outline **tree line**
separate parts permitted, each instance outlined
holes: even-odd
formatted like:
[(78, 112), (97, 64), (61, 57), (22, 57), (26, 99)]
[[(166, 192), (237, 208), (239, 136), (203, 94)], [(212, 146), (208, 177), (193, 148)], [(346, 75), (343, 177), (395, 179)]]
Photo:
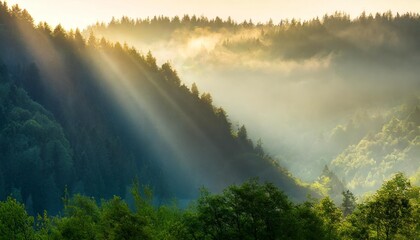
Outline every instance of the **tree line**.
[(302, 203), (294, 203), (280, 190), (271, 183), (261, 183), (254, 178), (240, 185), (232, 185), (219, 194), (213, 194), (202, 188), (199, 199), (187, 208), (181, 210), (176, 204), (156, 206), (152, 204), (153, 195), (149, 188), (145, 187), (140, 188), (136, 181), (131, 188), (131, 197), (125, 200), (116, 196), (108, 200), (103, 200), (99, 203), (92, 198), (80, 195), (76, 195), (70, 198), (66, 192), (63, 198), (64, 209), (59, 216), (49, 216), (46, 211), (35, 219), (26, 212), (25, 205), (9, 197), (6, 201), (0, 202), (0, 239), (210, 239), (352, 239), (416, 239), (420, 233), (418, 226), (419, 212), (419, 188), (412, 185), (403, 174), (399, 173), (383, 184), (378, 191), (366, 199), (357, 203), (354, 195), (349, 191), (343, 192), (343, 200), (341, 206), (336, 206), (332, 200), (327, 197), (319, 200), (310, 199)]

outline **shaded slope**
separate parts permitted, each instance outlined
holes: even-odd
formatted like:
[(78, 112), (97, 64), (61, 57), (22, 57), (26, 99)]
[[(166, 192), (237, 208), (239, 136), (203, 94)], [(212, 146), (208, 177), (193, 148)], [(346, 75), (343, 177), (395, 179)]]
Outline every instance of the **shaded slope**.
[(111, 44), (104, 40), (99, 41), (92, 36), (85, 42), (79, 32), (66, 32), (58, 25), (53, 31), (47, 24), (40, 24), (35, 29), (28, 13), (17, 8), (10, 11), (4, 3), (0, 8), (0, 22), (4, 27), (0, 33), (0, 57), (7, 65), (15, 83), (25, 89), (31, 97), (51, 112), (61, 125), (73, 150), (74, 178), (65, 182), (71, 192), (79, 192), (94, 196), (107, 198), (115, 194), (124, 195), (127, 187), (135, 177), (139, 177), (141, 183), (150, 184), (160, 199), (175, 197), (188, 199), (196, 196), (198, 187), (203, 185), (217, 191), (232, 183), (239, 183), (250, 177), (258, 176), (263, 180), (271, 181), (296, 199), (302, 199), (306, 196), (307, 190), (297, 185), (294, 179), (283, 169), (273, 164), (273, 160), (264, 153), (260, 145), (255, 146), (248, 138), (245, 128), (233, 129), (223, 109), (214, 107), (209, 94), (198, 95), (182, 84), (175, 71), (167, 63), (158, 68), (156, 61), (151, 54), (141, 55), (136, 50), (120, 44)]
[(10, 78), (4, 66), (0, 66), (1, 70), (0, 75), (0, 152), (1, 159), (0, 164), (0, 198), (3, 199), (10, 194), (27, 205), (28, 209), (32, 214), (47, 208), (55, 212), (61, 208), (61, 194), (66, 185), (74, 181), (74, 173), (73, 152), (68, 141), (64, 135), (63, 130), (51, 114), (41, 106), (30, 99), (24, 90), (15, 86)]

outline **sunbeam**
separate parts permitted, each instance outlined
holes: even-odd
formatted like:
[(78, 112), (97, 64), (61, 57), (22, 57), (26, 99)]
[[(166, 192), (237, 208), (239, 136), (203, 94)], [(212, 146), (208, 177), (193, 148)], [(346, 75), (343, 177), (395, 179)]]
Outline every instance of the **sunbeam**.
[[(155, 143), (154, 147), (158, 153), (162, 165), (170, 170), (181, 171), (188, 175), (196, 187), (206, 184), (210, 186), (214, 185), (214, 181), (210, 181), (205, 171), (211, 166), (206, 166), (204, 161), (197, 161), (199, 158), (199, 152), (196, 148), (205, 148), (207, 152), (216, 158), (223, 158), (219, 151), (207, 138), (190, 118), (185, 113), (169, 95), (164, 91), (138, 62), (137, 60), (130, 57), (131, 64), (136, 65), (137, 71), (147, 74), (141, 75), (131, 72), (126, 72), (119, 62), (107, 53), (100, 51), (100, 58), (95, 54), (90, 58), (97, 72), (101, 79), (105, 80), (106, 88), (118, 103), (130, 120), (133, 131), (137, 131), (139, 135), (146, 135), (148, 140)], [(178, 126), (170, 121), (171, 120), (154, 101), (154, 97), (149, 99), (147, 90), (151, 87), (159, 93), (159, 98), (165, 100), (176, 114), (181, 116), (182, 124), (189, 127)], [(188, 136), (197, 136), (203, 147), (192, 145)], [(145, 122), (150, 122), (153, 129), (144, 129)], [(162, 146), (169, 149), (161, 152)], [(222, 182), (218, 188), (227, 184)], [(146, 84), (140, 83), (146, 80)]]

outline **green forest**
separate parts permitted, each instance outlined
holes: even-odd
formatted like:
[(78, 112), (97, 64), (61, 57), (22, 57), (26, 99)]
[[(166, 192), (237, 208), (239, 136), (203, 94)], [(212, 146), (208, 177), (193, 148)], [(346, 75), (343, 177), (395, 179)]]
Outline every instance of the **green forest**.
[(219, 194), (213, 194), (202, 188), (199, 198), (187, 208), (181, 210), (175, 202), (157, 207), (152, 204), (153, 194), (149, 187), (139, 188), (138, 183), (134, 183), (131, 189), (131, 198), (124, 200), (117, 196), (99, 203), (93, 198), (77, 194), (71, 197), (66, 192), (62, 199), (64, 207), (62, 213), (54, 217), (49, 216), (46, 211), (35, 218), (27, 213), (25, 205), (10, 197), (0, 203), (0, 239), (415, 239), (419, 236), (420, 192), (419, 187), (413, 186), (403, 174), (398, 173), (390, 180), (384, 183), (378, 191), (360, 203), (356, 203), (356, 199), (352, 192), (348, 191), (343, 192), (341, 205), (337, 205), (328, 197), (320, 199), (310, 199), (299, 204), (294, 203), (280, 190), (271, 183), (260, 184), (256, 179), (247, 181), (240, 185), (232, 185)]
[[(261, 143), (255, 144), (249, 139), (245, 126), (234, 128), (223, 109), (212, 104), (212, 96), (208, 93), (200, 93), (194, 84), (190, 89), (182, 84), (175, 70), (167, 63), (157, 67), (155, 58), (149, 53), (143, 55), (128, 46), (97, 39), (93, 36), (85, 40), (78, 31), (67, 33), (60, 25), (52, 30), (45, 22), (34, 27), (30, 14), (16, 6), (10, 9), (3, 2), (0, 19), (5, 27), (1, 33), (0, 51), (3, 60), (1, 76), (2, 119), (0, 123), (1, 161), (1, 187), (2, 199), (12, 194), (21, 201), (31, 203), (34, 213), (42, 213), (44, 208), (56, 214), (60, 209), (60, 197), (67, 186), (69, 193), (79, 193), (100, 198), (109, 198), (114, 195), (125, 196), (133, 179), (137, 177), (141, 183), (151, 186), (159, 202), (163, 203), (175, 197), (186, 200), (198, 197), (198, 189), (203, 185), (215, 191), (220, 191), (228, 184), (259, 176), (263, 179), (277, 184), (293, 198), (303, 200), (311, 190), (302, 186), (283, 168), (264, 152)], [(24, 40), (29, 38), (36, 42), (48, 42), (47, 46), (30, 51)], [(124, 71), (125, 79), (117, 79), (118, 71)], [(93, 58), (101, 59), (100, 63), (92, 66)], [(55, 68), (50, 67), (51, 61), (59, 62)], [(114, 72), (108, 69), (118, 67), (122, 69)], [(112, 84), (113, 90), (107, 90), (107, 84)], [(98, 69), (105, 64), (109, 64), (108, 68)], [(123, 101), (125, 106), (119, 107)]]
[(420, 237), (420, 71), (417, 64), (420, 59), (420, 15), (415, 13), (394, 14), (390, 11), (374, 15), (364, 13), (353, 19), (342, 11), (309, 20), (285, 20), (275, 24), (271, 19), (265, 23), (191, 15), (169, 17), (161, 16), (146, 18), (114, 17), (107, 23), (97, 22), (83, 29), (69, 29), (60, 25), (53, 26), (44, 21), (38, 22), (23, 8), (0, 1), (0, 240), (21, 239), (265, 239), (416, 239)]

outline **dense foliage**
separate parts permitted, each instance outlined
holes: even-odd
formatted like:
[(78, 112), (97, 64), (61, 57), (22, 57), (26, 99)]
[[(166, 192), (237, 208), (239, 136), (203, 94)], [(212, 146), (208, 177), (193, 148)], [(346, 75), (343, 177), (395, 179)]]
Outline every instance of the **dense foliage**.
[(418, 164), (420, 149), (420, 143), (419, 139), (420, 133), (420, 111), (417, 104), (405, 106), (387, 122), (383, 124), (381, 129), (377, 132), (369, 131), (360, 141), (353, 144), (348, 147), (332, 161), (332, 166), (336, 173), (344, 178), (348, 181), (348, 186), (359, 194), (370, 190), (371, 191), (377, 189), (381, 183), (378, 179), (384, 180), (390, 177), (397, 171), (403, 172), (410, 176), (415, 175), (418, 170)]
[(204, 184), (216, 192), (235, 182), (242, 182), (250, 177), (259, 176), (274, 183), (296, 199), (303, 199), (308, 190), (299, 186), (286, 170), (274, 164), (274, 160), (263, 151), (261, 144), (254, 144), (249, 138), (245, 127), (233, 128), (224, 109), (213, 106), (211, 94), (205, 93), (200, 95), (197, 88), (191, 90), (182, 83), (177, 74), (167, 62), (159, 67), (151, 53), (143, 55), (135, 49), (119, 43), (112, 43), (94, 36), (84, 39), (79, 31), (66, 31), (59, 25), (53, 29), (45, 23), (35, 26), (29, 13), (16, 6), (9, 8), (5, 2), (0, 4), (0, 56), (2, 73), (0, 130), (1, 128), (0, 192), (3, 199), (10, 194), (33, 206), (33, 212), (38, 213), (45, 209), (54, 212), (59, 211), (57, 205), (66, 185), (70, 193), (88, 194), (97, 198), (109, 198), (115, 195), (125, 196), (131, 180), (137, 176), (141, 182), (151, 186), (160, 202), (176, 197), (187, 201), (197, 196), (196, 190)]
[(415, 239), (419, 237), (420, 231), (418, 227), (420, 193), (418, 187), (413, 187), (403, 174), (397, 174), (390, 180), (384, 183), (381, 189), (369, 198), (356, 205), (354, 197), (349, 191), (343, 193), (343, 204), (339, 208), (327, 197), (318, 201), (312, 200), (299, 204), (292, 203), (283, 192), (270, 183), (261, 184), (255, 180), (250, 180), (239, 186), (233, 185), (224, 190), (222, 194), (212, 194), (204, 189), (196, 203), (183, 211), (175, 205), (163, 205), (157, 208), (151, 204), (152, 196), (148, 188), (139, 189), (138, 184), (134, 184), (130, 204), (116, 196), (109, 200), (104, 200), (99, 204), (92, 198), (76, 195), (69, 199), (67, 195), (63, 198), (64, 204), (64, 215), (53, 217), (47, 214), (39, 215), (36, 220), (27, 214), (23, 205), (10, 198), (0, 204), (0, 239), (168, 239), (306, 239), (385, 239)]
[(52, 210), (57, 211), (60, 207), (60, 195), (66, 184), (70, 183), (74, 177), (73, 153), (69, 143), (64, 135), (63, 130), (51, 114), (38, 104), (31, 100), (24, 90), (17, 87), (9, 78), (5, 66), (1, 66), (3, 70), (0, 74), (0, 154), (0, 198), (5, 199), (8, 194), (12, 194), (14, 198), (25, 202), (29, 208), (30, 213), (34, 214), (34, 209), (42, 209), (47, 207)]

